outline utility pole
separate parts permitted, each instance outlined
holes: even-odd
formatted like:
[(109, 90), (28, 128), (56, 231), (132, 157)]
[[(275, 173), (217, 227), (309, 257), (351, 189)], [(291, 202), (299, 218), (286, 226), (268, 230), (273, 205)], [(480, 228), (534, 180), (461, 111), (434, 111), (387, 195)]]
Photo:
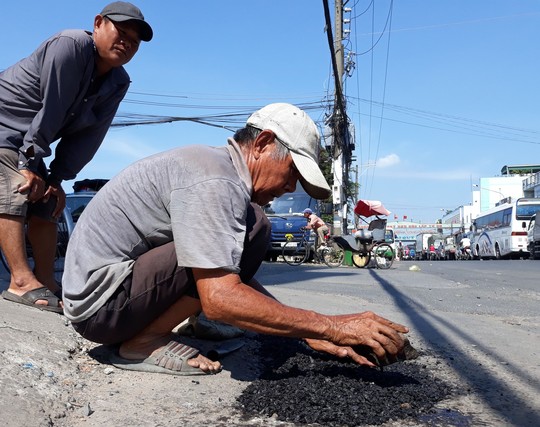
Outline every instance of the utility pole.
[(335, 81), (336, 103), (333, 116), (333, 129), (334, 139), (332, 171), (333, 171), (333, 184), (332, 189), (334, 213), (334, 234), (347, 234), (347, 203), (345, 190), (345, 186), (349, 178), (345, 176), (347, 168), (345, 163), (348, 159), (345, 158), (347, 151), (345, 148), (348, 139), (346, 133), (348, 130), (346, 125), (347, 121), (344, 115), (344, 105), (339, 105), (340, 101), (342, 95), (344, 68), (343, 24), (343, 0), (335, 0), (335, 26), (334, 46), (336, 71)]
[(352, 159), (352, 150), (354, 150), (354, 130), (351, 135), (349, 122), (346, 112), (345, 101), (343, 93), (344, 64), (343, 27), (343, 11), (351, 12), (351, 9), (343, 9), (343, 0), (335, 0), (335, 15), (334, 26), (336, 31), (335, 38), (332, 34), (332, 26), (328, 0), (323, 0), (327, 35), (331, 56), (335, 87), (334, 108), (332, 114), (327, 118), (325, 125), (329, 132), (325, 132), (326, 148), (331, 152), (333, 180), (332, 188), (333, 210), (333, 233), (339, 235), (348, 233), (347, 215), (347, 203), (346, 190), (349, 184), (349, 169)]

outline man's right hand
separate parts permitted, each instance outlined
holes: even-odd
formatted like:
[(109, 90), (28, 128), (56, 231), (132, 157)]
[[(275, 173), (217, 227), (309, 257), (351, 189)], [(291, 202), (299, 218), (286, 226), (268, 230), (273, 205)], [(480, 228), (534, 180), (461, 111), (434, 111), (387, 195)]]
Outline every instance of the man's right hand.
[(363, 312), (363, 313), (329, 316), (335, 323), (335, 334), (331, 341), (340, 346), (367, 346), (371, 348), (376, 356), (381, 360), (395, 360), (399, 353), (403, 350), (405, 343), (404, 337), (401, 334), (409, 332), (408, 328), (402, 325), (395, 323), (372, 312)]
[(35, 202), (39, 200), (44, 196), (45, 190), (45, 181), (39, 175), (29, 170), (23, 169), (19, 171), (26, 179), (26, 183), (18, 188), (19, 193), (23, 194), (27, 194), (29, 202)]

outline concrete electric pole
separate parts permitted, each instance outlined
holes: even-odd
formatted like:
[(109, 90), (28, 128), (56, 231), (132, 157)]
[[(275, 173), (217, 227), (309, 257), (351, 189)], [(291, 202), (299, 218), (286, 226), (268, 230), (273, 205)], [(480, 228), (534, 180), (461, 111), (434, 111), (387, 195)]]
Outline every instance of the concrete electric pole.
[(334, 144), (332, 156), (333, 160), (332, 168), (333, 172), (333, 184), (332, 188), (333, 192), (334, 218), (334, 233), (339, 234), (347, 234), (347, 206), (346, 188), (348, 181), (348, 163), (350, 163), (350, 157), (347, 119), (343, 95), (344, 63), (343, 28), (343, 0), (335, 0), (335, 24), (334, 49), (336, 69), (335, 84), (335, 106), (333, 116), (333, 122)]
[(335, 87), (335, 91), (333, 112), (329, 116), (325, 123), (326, 147), (332, 158), (332, 165), (333, 181), (332, 188), (333, 210), (333, 234), (347, 234), (348, 225), (347, 220), (347, 188), (349, 184), (349, 169), (352, 159), (352, 150), (354, 150), (354, 129), (351, 135), (352, 124), (350, 126), (346, 111), (345, 100), (343, 94), (344, 65), (343, 26), (343, 0), (335, 0), (335, 17), (334, 22), (335, 38), (332, 34), (332, 28), (328, 0), (323, 0), (325, 12), (326, 29), (331, 56)]

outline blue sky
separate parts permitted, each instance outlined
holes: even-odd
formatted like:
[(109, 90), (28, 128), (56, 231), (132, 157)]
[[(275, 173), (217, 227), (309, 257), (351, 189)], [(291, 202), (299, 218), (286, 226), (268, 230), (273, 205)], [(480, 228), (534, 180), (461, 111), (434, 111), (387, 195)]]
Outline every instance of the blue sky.
[[(430, 223), (441, 216), (441, 209), (451, 209), (471, 202), (471, 187), (482, 177), (499, 175), (502, 165), (540, 163), (540, 84), (540, 2), (536, 0), (446, 0), (428, 1), (350, 0), (347, 5), (353, 10), (343, 16), (351, 20), (346, 48), (356, 66), (345, 82), (348, 115), (356, 125), (356, 156), (359, 166), (360, 198), (381, 200), (394, 214)], [(252, 111), (270, 102), (312, 103), (324, 105), (334, 92), (322, 0), (223, 1), (211, 0), (202, 2), (140, 0), (136, 2), (156, 33), (151, 43), (143, 43), (137, 55), (126, 67), (133, 82), (119, 113), (185, 117)], [(92, 28), (93, 18), (107, 1), (50, 0), (6, 3), (2, 6), (3, 24), (0, 30), (0, 69), (6, 68), (35, 49), (47, 37), (64, 28)], [(110, 178), (132, 162), (159, 151), (188, 144), (222, 145), (232, 131), (190, 122), (113, 128), (93, 161), (80, 174), (78, 178)], [(309, 110), (315, 121), (324, 120), (324, 108)], [(64, 186), (70, 192), (71, 182)]]

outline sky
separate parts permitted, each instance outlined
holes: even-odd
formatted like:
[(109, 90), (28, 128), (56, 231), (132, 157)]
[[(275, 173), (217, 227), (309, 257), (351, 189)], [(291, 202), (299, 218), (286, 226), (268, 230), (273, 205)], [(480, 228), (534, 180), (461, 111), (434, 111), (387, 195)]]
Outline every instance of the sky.
[[(540, 0), (443, 0), (431, 1), (351, 0), (345, 3), (352, 11), (344, 13), (348, 34), (344, 43), (350, 71), (343, 79), (347, 113), (356, 128), (356, 145), (354, 166), (358, 166), (359, 198), (379, 200), (398, 218), (427, 223), (440, 219), (444, 212), (471, 203), (473, 187), (481, 178), (500, 175), (503, 165), (540, 164)], [(205, 1), (135, 0), (154, 30), (154, 39), (142, 44), (135, 58), (125, 66), (133, 82), (118, 111), (117, 119), (145, 116), (198, 117), (234, 113), (237, 120), (223, 128), (184, 120), (171, 123), (111, 128), (95, 157), (76, 178), (110, 178), (136, 160), (167, 149), (191, 144), (224, 145), (235, 129), (242, 127), (249, 113), (273, 101), (312, 106), (307, 112), (320, 126), (333, 107), (334, 84), (322, 0), (209, 0)], [(32, 0), (3, 4), (0, 32), (0, 71), (28, 55), (49, 36), (65, 28), (92, 29), (93, 19), (108, 2), (91, 0)], [(73, 181), (64, 184), (67, 193), (72, 191)], [(332, 27), (334, 5), (331, 0)]]

